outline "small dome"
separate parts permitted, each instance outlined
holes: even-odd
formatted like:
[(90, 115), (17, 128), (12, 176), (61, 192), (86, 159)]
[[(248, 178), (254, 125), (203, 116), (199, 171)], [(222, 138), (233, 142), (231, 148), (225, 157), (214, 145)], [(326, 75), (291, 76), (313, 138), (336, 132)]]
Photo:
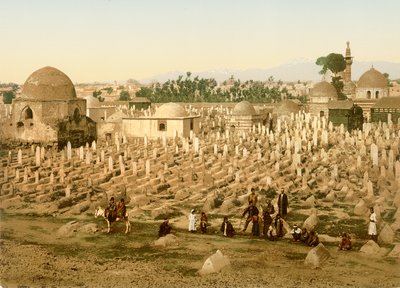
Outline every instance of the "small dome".
[(251, 116), (256, 115), (256, 112), (252, 104), (251, 104), (247, 101), (243, 101), (236, 104), (232, 112), (232, 115), (237, 116)]
[(387, 88), (388, 86), (387, 80), (384, 75), (375, 69), (373, 68), (372, 68), (366, 72), (360, 77), (358, 82), (357, 83), (357, 87), (360, 88)]
[(153, 117), (166, 118), (185, 117), (189, 116), (188, 115), (183, 106), (179, 104), (170, 102), (162, 105), (157, 109)]
[(68, 76), (59, 70), (53, 67), (47, 66), (36, 71), (32, 73), (24, 83), (22, 92), (20, 98), (27, 99), (47, 101), (58, 100), (72, 100), (77, 98), (74, 86), (72, 82)]
[(86, 107), (89, 108), (95, 108), (100, 107), (100, 103), (98, 99), (98, 98), (95, 97), (91, 95), (87, 96), (83, 98), (86, 100)]
[(326, 97), (330, 99), (337, 99), (337, 92), (334, 86), (326, 81), (322, 81), (314, 85), (310, 92), (310, 97)]

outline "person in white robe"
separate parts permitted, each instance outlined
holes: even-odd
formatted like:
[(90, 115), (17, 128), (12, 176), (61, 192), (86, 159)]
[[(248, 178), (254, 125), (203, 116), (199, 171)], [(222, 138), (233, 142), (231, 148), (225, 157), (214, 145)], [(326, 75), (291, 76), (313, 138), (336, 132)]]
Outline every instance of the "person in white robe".
[(377, 228), (376, 223), (377, 221), (373, 206), (372, 208), (371, 206), (370, 211), (369, 222), (368, 233), (370, 236), (372, 240), (377, 241)]
[(189, 215), (189, 220), (188, 231), (191, 232), (196, 232), (196, 223), (197, 221), (195, 213), (195, 209), (192, 209), (190, 214)]

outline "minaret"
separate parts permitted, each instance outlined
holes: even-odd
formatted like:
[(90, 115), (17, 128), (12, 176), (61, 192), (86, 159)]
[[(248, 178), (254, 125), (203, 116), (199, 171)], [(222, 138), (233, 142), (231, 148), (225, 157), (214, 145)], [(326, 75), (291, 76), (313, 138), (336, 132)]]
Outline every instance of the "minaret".
[(351, 56), (350, 43), (351, 42), (347, 41), (347, 46), (345, 54), (345, 57), (346, 67), (343, 74), (344, 90), (343, 89), (344, 94), (350, 98), (355, 92), (355, 87), (351, 79), (351, 66), (353, 62), (353, 57)]

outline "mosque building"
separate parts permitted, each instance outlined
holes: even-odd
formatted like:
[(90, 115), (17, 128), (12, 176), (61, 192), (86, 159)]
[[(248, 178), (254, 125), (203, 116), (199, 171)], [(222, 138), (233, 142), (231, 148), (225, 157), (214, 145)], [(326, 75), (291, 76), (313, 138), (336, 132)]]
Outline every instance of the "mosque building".
[(242, 130), (251, 130), (254, 125), (258, 125), (258, 123), (262, 123), (262, 119), (261, 114), (257, 113), (253, 105), (247, 101), (241, 101), (235, 105), (232, 111), (231, 116), (229, 122), (229, 126), (237, 131)]
[(200, 115), (189, 115), (188, 113), (182, 105), (175, 103), (165, 103), (159, 107), (153, 115), (149, 116), (122, 118), (122, 134), (129, 138), (130, 137), (142, 137), (146, 136), (150, 139), (155, 139), (164, 137), (173, 138), (177, 136), (182, 137), (190, 137), (190, 130), (197, 134), (200, 132)]
[(372, 67), (371, 69), (362, 74), (355, 85), (351, 80), (351, 68), (353, 61), (353, 56), (351, 56), (350, 44), (348, 41), (345, 55), (346, 67), (343, 73), (344, 90), (344, 94), (363, 110), (364, 118), (370, 120), (370, 111), (373, 105), (381, 98), (389, 96), (389, 87), (388, 82), (384, 75), (380, 72)]
[(86, 100), (77, 98), (75, 88), (69, 77), (59, 70), (55, 68), (47, 66), (32, 73), (25, 82), (21, 93), (17, 98), (13, 99), (12, 106), (12, 114), (8, 122), (5, 122), (1, 128), (0, 136), (11, 142), (42, 143), (57, 143), (59, 147), (66, 145), (69, 140), (74, 148), (91, 142), (96, 139), (96, 123), (86, 116)]
[(328, 115), (328, 102), (335, 100), (337, 100), (337, 91), (333, 85), (326, 81), (321, 81), (316, 84), (310, 91), (309, 108), (309, 113), (322, 116)]

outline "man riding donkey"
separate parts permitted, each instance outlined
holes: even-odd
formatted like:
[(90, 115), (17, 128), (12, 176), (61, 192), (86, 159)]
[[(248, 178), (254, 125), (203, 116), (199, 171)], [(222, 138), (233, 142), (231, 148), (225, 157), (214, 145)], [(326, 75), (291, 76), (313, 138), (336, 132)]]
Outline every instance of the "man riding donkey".
[(118, 204), (118, 206), (115, 202), (115, 201), (114, 197), (111, 197), (109, 201), (109, 203), (105, 210), (105, 216), (109, 221), (113, 221), (118, 218), (122, 219), (126, 217), (126, 207), (123, 197)]

